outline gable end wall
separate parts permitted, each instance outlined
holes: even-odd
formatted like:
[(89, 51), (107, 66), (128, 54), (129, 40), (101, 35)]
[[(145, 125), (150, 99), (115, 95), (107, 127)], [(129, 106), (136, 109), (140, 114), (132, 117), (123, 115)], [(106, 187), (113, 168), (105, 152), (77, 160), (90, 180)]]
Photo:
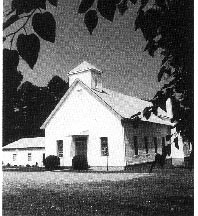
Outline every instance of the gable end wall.
[(81, 85), (77, 84), (72, 91), (68, 96), (63, 104), (50, 121), (45, 130), (46, 140), (46, 156), (52, 154), (57, 156), (57, 140), (63, 140), (63, 151), (64, 156), (61, 163), (65, 166), (72, 166), (72, 159), (75, 154), (75, 145), (73, 140), (73, 136), (82, 135), (87, 135), (88, 137), (87, 152), (88, 162), (90, 166), (106, 166), (107, 160), (106, 156), (101, 156), (101, 143), (100, 137), (108, 137), (109, 151), (109, 166), (125, 166), (124, 157), (124, 134), (122, 125), (120, 119), (114, 114), (103, 104), (92, 95), (84, 88)]

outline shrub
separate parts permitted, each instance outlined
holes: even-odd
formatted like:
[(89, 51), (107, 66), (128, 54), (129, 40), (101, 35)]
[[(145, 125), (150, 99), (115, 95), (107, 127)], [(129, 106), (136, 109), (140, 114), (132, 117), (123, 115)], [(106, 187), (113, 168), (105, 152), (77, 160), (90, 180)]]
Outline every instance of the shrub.
[(88, 168), (88, 166), (87, 157), (83, 155), (77, 155), (73, 157), (72, 162), (72, 166), (74, 170), (87, 170)]
[(11, 166), (9, 162), (6, 166), (9, 167)]
[(47, 170), (52, 170), (57, 169), (60, 165), (60, 161), (59, 157), (58, 157), (54, 155), (49, 155), (49, 156), (45, 158), (44, 165)]
[(26, 166), (27, 167), (31, 167), (28, 163)]

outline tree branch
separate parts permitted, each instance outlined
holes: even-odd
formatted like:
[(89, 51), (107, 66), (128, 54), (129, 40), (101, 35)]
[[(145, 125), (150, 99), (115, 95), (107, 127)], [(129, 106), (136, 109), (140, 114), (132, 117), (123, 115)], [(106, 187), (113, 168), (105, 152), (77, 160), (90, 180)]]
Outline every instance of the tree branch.
[[(3, 11), (3, 16), (8, 16), (14, 12), (16, 10), (11, 10), (10, 9), (6, 10), (4, 13)], [(9, 13), (7, 15), (6, 13), (9, 11)]]
[(27, 32), (25, 27), (23, 28), (27, 36)]
[[(18, 15), (14, 15), (11, 17), (13, 17), (11, 21), (8, 23), (7, 22), (7, 21), (3, 23), (3, 30), (8, 27), (15, 22), (22, 19), (31, 16), (29, 15), (25, 15), (27, 16), (19, 17)], [(10, 19), (9, 17), (8, 21)]]
[(7, 28), (14, 23), (19, 19), (18, 15), (13, 15), (8, 19), (7, 20), (7, 21), (3, 23), (3, 30)]
[(27, 17), (27, 19), (21, 27), (17, 30), (16, 31), (9, 34), (4, 37), (4, 38), (11, 37), (9, 36), (13, 35), (11, 40), (10, 43), (11, 43), (10, 50), (12, 48), (12, 44), (15, 36), (21, 29), (25, 29), (25, 27), (29, 20), (36, 10), (37, 9), (33, 10), (31, 14), (26, 16), (20, 17), (20, 19)]

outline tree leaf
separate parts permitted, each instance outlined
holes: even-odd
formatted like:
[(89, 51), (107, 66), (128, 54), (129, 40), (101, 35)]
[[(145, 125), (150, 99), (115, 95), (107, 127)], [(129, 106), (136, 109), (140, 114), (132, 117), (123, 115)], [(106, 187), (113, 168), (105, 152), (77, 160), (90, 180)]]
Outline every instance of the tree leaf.
[(29, 7), (31, 7), (31, 9), (42, 8), (42, 9), (46, 9), (46, 0), (32, 0), (34, 1), (25, 0), (28, 1)]
[(141, 9), (139, 9), (138, 12), (138, 14), (135, 21), (135, 31), (140, 28), (142, 27), (144, 16), (144, 11)]
[(101, 15), (106, 19), (112, 22), (113, 21), (116, 9), (116, 0), (98, 0), (98, 2), (97, 7)]
[(93, 4), (95, 0), (82, 0), (79, 6), (78, 13), (83, 13), (87, 12), (88, 8), (89, 10), (90, 8)]
[(33, 18), (32, 19), (32, 25), (35, 32), (43, 39), (47, 41), (54, 43), (55, 41), (56, 23), (54, 18), (52, 14), (50, 12), (46, 12), (42, 14), (38, 13), (34, 14)]
[[(160, 27), (161, 17), (162, 19), (160, 12), (157, 10), (152, 8), (147, 10), (145, 13), (141, 6), (138, 12), (138, 15), (135, 22), (135, 29), (136, 31), (139, 27), (140, 28), (142, 32), (144, 37), (147, 41), (151, 41), (156, 39), (157, 36), (159, 36), (159, 31), (158, 31)], [(158, 46), (156, 43), (155, 48), (157, 48), (159, 47), (159, 43)], [(152, 55), (153, 55), (153, 50), (152, 53), (151, 51)], [(159, 38), (159, 40), (158, 43), (160, 40)]]
[(25, 4), (25, 1), (23, 0), (19, 1), (21, 0), (12, 0), (11, 7), (12, 10), (16, 10), (16, 14), (19, 15), (23, 13), (24, 13), (24, 10), (25, 6), (24, 8)]
[(169, 76), (171, 76), (172, 72), (171, 68), (169, 68), (166, 70), (166, 74)]
[(141, 7), (139, 8), (144, 8), (148, 2), (150, 0), (141, 0)]
[(154, 106), (153, 105), (152, 110), (153, 114), (157, 116), (158, 114), (158, 107)]
[(28, 13), (33, 9), (32, 6), (32, 0), (31, 2), (27, 0), (13, 0), (12, 3), (11, 7), (12, 7), (13, 10), (16, 10), (16, 14), (19, 15), (24, 13)]
[(170, 56), (165, 56), (162, 61), (162, 64), (160, 65), (164, 65), (170, 58)]
[(91, 35), (93, 31), (97, 25), (98, 21), (98, 19), (97, 12), (95, 10), (89, 10), (85, 15), (84, 22), (86, 26), (87, 27), (89, 32), (90, 32)]
[(138, 0), (130, 0), (131, 2), (131, 3), (135, 5), (137, 1)]
[(152, 102), (155, 107), (159, 107), (163, 110), (166, 111), (166, 99), (167, 101), (166, 89), (163, 89), (162, 87), (162, 89), (158, 91), (152, 100)]
[(17, 49), (19, 53), (19, 54), (27, 63), (30, 67), (32, 70), (37, 61), (39, 50), (40, 52), (40, 41), (38, 37), (34, 34), (27, 35), (21, 34), (20, 34), (17, 39), (17, 44), (16, 42)]
[(7, 21), (3, 23), (3, 30), (11, 25), (19, 19), (19, 16), (15, 14), (16, 15), (12, 15)]
[(165, 72), (166, 67), (164, 66), (162, 66), (158, 74), (158, 82), (160, 82)]
[(45, 10), (46, 10), (46, 0), (37, 0), (38, 4), (38, 7), (36, 8), (41, 8)]
[(151, 40), (150, 42), (149, 40), (144, 50), (145, 52), (147, 50), (148, 51), (150, 56), (154, 57), (154, 54), (157, 49), (157, 47), (154, 40)]
[(32, 11), (34, 9), (39, 8), (46, 9), (46, 0), (30, 0), (32, 1), (28, 0), (12, 0), (12, 2), (11, 6), (12, 10), (16, 10), (16, 14), (19, 15), (24, 13), (28, 13)]
[(156, 5), (162, 8), (164, 8), (166, 5), (166, 1), (164, 0), (155, 0)]
[(158, 81), (160, 82), (164, 74), (168, 74), (166, 75), (171, 76), (172, 72), (172, 71), (170, 67), (162, 66), (158, 74)]
[(148, 31), (148, 39), (153, 40), (158, 34), (158, 29), (161, 23), (160, 24), (161, 16), (161, 15), (159, 11), (151, 8), (152, 9), (147, 10), (144, 14), (144, 26), (143, 24), (144, 28)]
[(149, 119), (151, 115), (151, 113), (152, 107), (146, 107), (143, 111), (143, 116), (147, 119)]
[(48, 0), (50, 4), (54, 5), (52, 6), (57, 6), (58, 2), (58, 0)]
[(8, 13), (9, 14), (6, 14), (7, 17), (11, 15), (11, 14), (15, 11), (11, 9)]
[(128, 1), (129, 0), (122, 0), (117, 6), (120, 13), (122, 15), (125, 13), (128, 8), (128, 3), (127, 5)]

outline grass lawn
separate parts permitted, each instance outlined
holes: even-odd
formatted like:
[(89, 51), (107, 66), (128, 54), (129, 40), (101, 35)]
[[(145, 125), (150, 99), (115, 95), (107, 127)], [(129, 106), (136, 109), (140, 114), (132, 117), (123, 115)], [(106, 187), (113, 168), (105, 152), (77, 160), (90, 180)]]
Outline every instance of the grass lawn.
[(175, 169), (155, 170), (153, 174), (143, 173), (132, 173), (128, 172), (108, 173), (86, 172), (88, 173), (66, 172), (11, 172), (7, 171), (3, 172), (3, 215), (76, 215), (130, 215), (134, 216), (143, 215), (159, 215), (184, 216), (193, 215), (194, 201), (193, 193), (194, 193), (193, 173), (186, 169), (175, 168)]

